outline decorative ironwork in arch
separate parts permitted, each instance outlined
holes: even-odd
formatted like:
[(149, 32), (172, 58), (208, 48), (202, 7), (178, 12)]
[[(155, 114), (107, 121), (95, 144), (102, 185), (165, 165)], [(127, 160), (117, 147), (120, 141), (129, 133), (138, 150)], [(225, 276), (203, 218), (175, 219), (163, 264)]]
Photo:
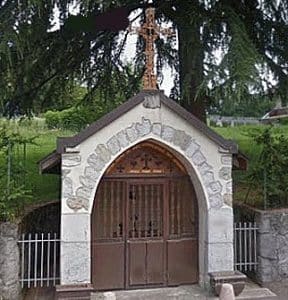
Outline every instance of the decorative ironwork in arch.
[(126, 151), (115, 160), (107, 170), (105, 175), (138, 175), (136, 174), (145, 175), (182, 175), (186, 174), (185, 168), (182, 164), (170, 151), (151, 141), (147, 141), (138, 144), (132, 147)]

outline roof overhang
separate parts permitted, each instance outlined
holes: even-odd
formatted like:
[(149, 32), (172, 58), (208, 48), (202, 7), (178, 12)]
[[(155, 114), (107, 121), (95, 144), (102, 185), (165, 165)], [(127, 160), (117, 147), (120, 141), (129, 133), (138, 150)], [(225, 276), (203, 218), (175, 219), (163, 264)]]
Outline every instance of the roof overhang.
[(61, 154), (56, 152), (56, 150), (55, 150), (49, 154), (38, 162), (39, 168), (39, 172), (42, 174), (60, 174), (61, 172)]
[(166, 96), (162, 91), (148, 90), (143, 90), (111, 112), (101, 118), (76, 135), (71, 137), (57, 138), (57, 149), (41, 160), (39, 163), (40, 172), (45, 173), (60, 174), (61, 168), (61, 154), (66, 152), (66, 149), (75, 147), (100, 130), (105, 127), (142, 102), (149, 97), (156, 97), (159, 101), (159, 105), (163, 104), (172, 110), (172, 111), (180, 116), (209, 139), (213, 141), (228, 153), (233, 154), (233, 163), (236, 169), (246, 169), (248, 160), (243, 154), (239, 155), (238, 146), (234, 141), (228, 140), (222, 137), (193, 115), (174, 101)]

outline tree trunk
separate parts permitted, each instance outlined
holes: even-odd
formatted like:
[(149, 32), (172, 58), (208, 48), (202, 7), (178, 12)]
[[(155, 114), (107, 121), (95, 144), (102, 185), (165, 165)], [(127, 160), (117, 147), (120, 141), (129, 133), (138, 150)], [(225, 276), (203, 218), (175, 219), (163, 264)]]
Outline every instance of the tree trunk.
[(177, 26), (178, 30), (179, 52), (179, 65), (180, 83), (181, 105), (198, 118), (206, 123), (206, 116), (205, 107), (206, 109), (205, 97), (202, 93), (198, 93), (198, 89), (203, 80), (203, 67), (204, 53), (202, 43), (200, 36), (200, 24), (195, 21), (193, 23), (183, 22), (183, 21)]

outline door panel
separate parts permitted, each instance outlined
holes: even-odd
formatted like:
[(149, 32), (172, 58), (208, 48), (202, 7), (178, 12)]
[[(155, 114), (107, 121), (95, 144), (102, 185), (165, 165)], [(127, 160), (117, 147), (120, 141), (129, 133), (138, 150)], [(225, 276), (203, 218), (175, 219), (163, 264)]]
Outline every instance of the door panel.
[(168, 264), (168, 286), (191, 283), (196, 283), (198, 279), (198, 254), (197, 247), (198, 245), (197, 240), (188, 239), (186, 240), (168, 240), (167, 242), (168, 254), (167, 258)]
[(150, 241), (146, 243), (147, 247), (147, 284), (164, 284), (165, 280), (164, 263), (164, 242), (162, 241)]
[(129, 285), (145, 285), (146, 283), (146, 243), (144, 242), (130, 242), (132, 241), (128, 242), (128, 248), (129, 266), (128, 270), (129, 274)]
[(124, 289), (124, 257), (125, 253), (124, 248), (124, 243), (95, 243), (92, 247), (92, 255), (93, 259), (92, 270), (92, 277), (93, 283), (95, 288), (100, 290), (107, 289)]
[(155, 179), (153, 183), (142, 181), (142, 182), (130, 184), (128, 188), (128, 193), (129, 197), (128, 202), (128, 216), (127, 221), (128, 227), (127, 231), (129, 250), (128, 254), (129, 264), (128, 273), (129, 285), (147, 285), (164, 284), (164, 253), (163, 230), (163, 198), (164, 185), (163, 183), (159, 184)]

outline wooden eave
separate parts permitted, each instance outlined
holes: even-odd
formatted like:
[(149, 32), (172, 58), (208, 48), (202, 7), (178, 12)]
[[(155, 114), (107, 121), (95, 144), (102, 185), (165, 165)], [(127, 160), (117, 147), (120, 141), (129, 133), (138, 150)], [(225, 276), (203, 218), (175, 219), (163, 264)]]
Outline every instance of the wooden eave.
[(38, 162), (39, 168), (39, 172), (42, 174), (60, 174), (61, 172), (61, 154), (57, 153), (55, 149), (54, 151), (49, 154)]

